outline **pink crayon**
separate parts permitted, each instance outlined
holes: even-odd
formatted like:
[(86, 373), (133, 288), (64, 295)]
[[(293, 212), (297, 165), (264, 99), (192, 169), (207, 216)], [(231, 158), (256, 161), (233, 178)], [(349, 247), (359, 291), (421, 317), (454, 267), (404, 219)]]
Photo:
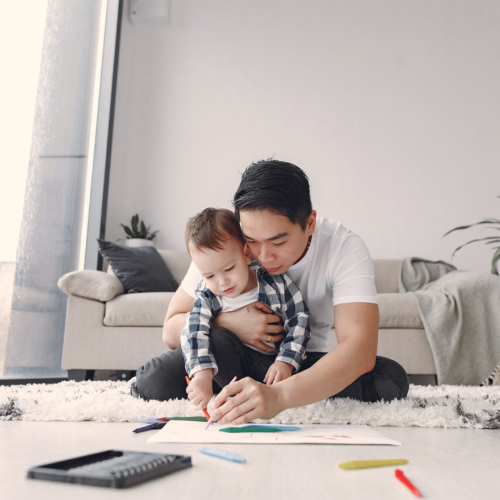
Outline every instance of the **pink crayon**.
[[(211, 416), (209, 420), (205, 429), (206, 431), (213, 422)], [(237, 376), (235, 376), (230, 382), (228, 385), (230, 385), (236, 381), (237, 380)]]

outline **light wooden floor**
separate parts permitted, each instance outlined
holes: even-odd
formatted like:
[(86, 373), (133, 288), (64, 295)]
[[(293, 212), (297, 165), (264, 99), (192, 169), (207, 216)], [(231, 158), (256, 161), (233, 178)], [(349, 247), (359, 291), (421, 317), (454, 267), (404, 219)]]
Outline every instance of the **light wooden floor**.
[[(0, 422), (0, 499), (5, 500), (63, 500), (130, 498), (149, 500), (165, 499), (172, 500), (308, 499), (416, 499), (394, 476), (394, 467), (348, 471), (338, 469), (335, 464), (354, 459), (387, 458), (407, 458), (411, 463), (401, 467), (422, 493), (424, 498), (440, 500), (453, 499), (500, 499), (500, 430), (486, 430), (397, 428), (376, 428), (383, 434), (404, 443), (402, 447), (375, 446), (302, 445), (211, 445), (215, 448), (236, 451), (247, 458), (247, 464), (238, 464), (203, 455), (198, 452), (199, 445), (145, 444), (150, 432), (135, 435), (131, 431), (139, 425), (132, 423), (17, 422)], [(108, 449), (159, 451), (193, 456), (193, 467), (128, 489), (120, 490), (66, 484), (26, 479), (26, 472), (29, 467)]]

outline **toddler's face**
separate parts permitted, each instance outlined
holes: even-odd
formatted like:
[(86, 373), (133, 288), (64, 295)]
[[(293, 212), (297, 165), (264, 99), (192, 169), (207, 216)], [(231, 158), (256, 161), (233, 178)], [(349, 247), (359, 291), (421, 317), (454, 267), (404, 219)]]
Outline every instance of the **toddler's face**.
[(217, 295), (221, 295), (234, 298), (247, 291), (247, 287), (250, 275), (248, 267), (251, 261), (250, 253), (246, 244), (244, 247), (239, 241), (231, 238), (230, 240), (222, 243), (223, 247), (222, 250), (215, 250), (204, 248), (200, 251), (193, 247), (190, 247), (190, 253), (193, 261), (211, 292)]

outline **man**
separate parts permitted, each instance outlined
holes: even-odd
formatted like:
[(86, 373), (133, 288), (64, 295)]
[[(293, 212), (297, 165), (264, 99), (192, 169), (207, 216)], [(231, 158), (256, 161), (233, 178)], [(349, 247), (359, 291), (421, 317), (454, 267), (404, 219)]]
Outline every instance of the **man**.
[[(220, 387), (214, 387), (214, 393), (222, 390), (214, 403), (214, 419), (224, 422), (244, 423), (256, 418), (270, 418), (287, 408), (301, 406), (332, 397), (349, 397), (364, 401), (388, 400), (406, 397), (409, 387), (407, 375), (402, 367), (394, 361), (376, 356), (379, 317), (372, 261), (364, 243), (359, 237), (340, 224), (326, 219), (318, 219), (311, 205), (308, 178), (296, 165), (271, 159), (252, 164), (244, 172), (233, 202), (246, 241), (254, 258), (271, 274), (286, 274), (297, 284), (310, 310), (311, 339), (307, 346), (307, 357), (296, 375), (276, 384), (265, 385), (246, 378), (228, 386), (229, 380), (221, 381)], [(185, 397), (184, 365), (179, 341), (186, 313), (192, 310), (195, 290), (202, 277), (193, 264), (170, 303), (164, 325), (163, 340), (172, 351), (151, 360), (138, 370), (133, 394), (144, 398), (165, 400)], [(264, 304), (256, 302), (250, 306), (217, 316), (210, 333), (216, 339), (223, 328), (226, 345), (220, 349), (237, 349), (240, 342), (267, 352), (276, 352), (264, 342), (280, 342), (283, 338), (279, 317), (271, 314)], [(334, 319), (338, 345), (328, 353), (327, 342)], [(227, 345), (227, 339), (232, 339), (232, 345)], [(235, 396), (225, 403), (228, 396)]]

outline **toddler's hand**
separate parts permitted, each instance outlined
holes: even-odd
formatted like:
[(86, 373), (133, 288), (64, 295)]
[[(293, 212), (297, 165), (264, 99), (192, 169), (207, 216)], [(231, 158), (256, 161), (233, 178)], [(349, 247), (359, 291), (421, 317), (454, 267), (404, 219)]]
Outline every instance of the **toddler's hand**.
[(290, 377), (292, 373), (293, 367), (292, 365), (281, 361), (277, 361), (270, 366), (268, 370), (264, 379), (264, 383), (268, 385), (275, 383), (277, 383)]
[(213, 375), (213, 369), (205, 369), (195, 373), (191, 381), (186, 390), (189, 398), (197, 410), (201, 410), (206, 408), (213, 395), (212, 383)]

